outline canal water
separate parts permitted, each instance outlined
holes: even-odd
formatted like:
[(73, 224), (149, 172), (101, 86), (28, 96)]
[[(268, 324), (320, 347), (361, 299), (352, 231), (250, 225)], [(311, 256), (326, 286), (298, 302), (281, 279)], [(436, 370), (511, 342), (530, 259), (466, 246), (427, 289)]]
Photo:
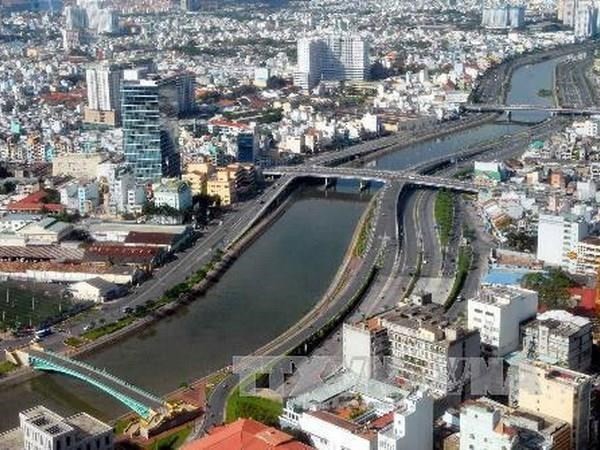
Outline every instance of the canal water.
[[(306, 186), (295, 194), (295, 200), (288, 209), (238, 260), (217, 284), (206, 295), (172, 317), (149, 328), (144, 332), (98, 352), (85, 360), (154, 393), (162, 394), (176, 388), (181, 384), (204, 375), (231, 362), (232, 356), (248, 354), (286, 330), (314, 305), (327, 288), (340, 264), (358, 220), (370, 195), (358, 194), (357, 184), (340, 182), (335, 192)], [(120, 404), (80, 382), (57, 375), (45, 375), (8, 389), (0, 390), (0, 430), (16, 425), (19, 410), (41, 403), (63, 414), (86, 410), (102, 419), (111, 419), (126, 411)], [(385, 156), (375, 162), (378, 167), (396, 170), (513, 132), (523, 126), (507, 123), (483, 125), (435, 140), (424, 142)], [(552, 100), (538, 95), (539, 89), (552, 89), (554, 68), (557, 62), (553, 60), (519, 68), (514, 73), (507, 102), (515, 104), (550, 104)], [(517, 120), (541, 120), (544, 114), (519, 113)]]
[[(327, 289), (344, 256), (355, 228), (372, 194), (359, 192), (358, 182), (339, 182), (334, 192), (314, 186), (306, 186), (294, 194), (294, 201), (285, 212), (232, 266), (208, 293), (173, 316), (155, 324), (143, 332), (85, 358), (90, 363), (152, 392), (162, 394), (175, 389), (182, 384), (230, 364), (233, 355), (247, 355), (286, 330), (313, 307)], [(43, 375), (16, 387), (0, 391), (0, 430), (16, 424), (18, 411), (41, 402), (57, 412), (66, 413), (84, 410), (104, 419), (113, 418), (127, 411), (119, 403), (81, 382), (58, 375)]]

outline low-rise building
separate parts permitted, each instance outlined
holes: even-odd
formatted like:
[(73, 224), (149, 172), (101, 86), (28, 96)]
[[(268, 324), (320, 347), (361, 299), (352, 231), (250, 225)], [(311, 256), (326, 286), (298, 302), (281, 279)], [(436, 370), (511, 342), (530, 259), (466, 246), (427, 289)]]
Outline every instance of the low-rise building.
[(469, 400), (462, 405), (460, 415), (460, 439), (459, 450), (479, 450), (540, 449), (569, 450), (571, 441), (569, 424), (565, 422), (546, 415), (521, 408), (512, 408), (487, 398), (483, 397), (476, 400)]
[(73, 230), (73, 226), (69, 223), (58, 221), (56, 218), (48, 217), (38, 221), (30, 223), (19, 229), (15, 234), (20, 237), (22, 237), (26, 245), (50, 245), (59, 243), (62, 240)]
[(290, 435), (251, 419), (239, 419), (235, 422), (212, 429), (209, 435), (200, 438), (185, 444), (181, 450), (225, 450), (244, 449), (277, 450), (315, 450), (310, 446), (302, 443), (296, 440)]
[(107, 281), (100, 277), (99, 277), (75, 283), (70, 286), (69, 291), (76, 300), (91, 301), (97, 303), (101, 303), (115, 299), (123, 295), (125, 291), (123, 287)]
[(79, 180), (68, 183), (60, 188), (60, 198), (61, 204), (65, 206), (68, 211), (77, 211), (80, 215), (85, 215), (93, 212), (100, 203), (100, 194), (98, 182), (90, 180), (81, 179)]
[(297, 396), (289, 398), (280, 419), (282, 426), (298, 430), (307, 435), (312, 445), (319, 450), (341, 450), (345, 449), (362, 450), (380, 449), (384, 450), (393, 449), (430, 450), (433, 446), (433, 399), (428, 393), (421, 391), (406, 391), (394, 386), (371, 379), (366, 379), (351, 372), (343, 371), (328, 378), (321, 384)]
[(591, 367), (593, 342), (591, 321), (587, 318), (575, 315), (563, 310), (550, 310), (538, 315), (536, 319), (523, 326), (523, 350), (528, 357), (538, 359), (574, 370), (581, 371), (586, 371)]
[(520, 345), (520, 324), (536, 316), (538, 304), (538, 296), (536, 292), (514, 287), (493, 285), (484, 287), (478, 296), (468, 300), (467, 313), (468, 329), (473, 330), (479, 330), (481, 338), (482, 349), (487, 355), (503, 356), (518, 349)]
[(65, 418), (55, 413), (43, 406), (37, 406), (19, 413), (19, 427), (0, 434), (0, 449), (13, 450), (74, 450), (79, 449), (112, 450), (114, 446), (114, 433), (112, 427), (85, 413), (81, 413)]
[(237, 199), (234, 180), (209, 179), (207, 182), (207, 189), (206, 191), (207, 195), (212, 196), (218, 197), (220, 199), (221, 205), (226, 206), (230, 205), (238, 200)]
[(192, 192), (188, 183), (177, 179), (163, 179), (161, 182), (153, 185), (154, 203), (157, 206), (168, 206), (179, 211), (185, 211), (192, 207)]

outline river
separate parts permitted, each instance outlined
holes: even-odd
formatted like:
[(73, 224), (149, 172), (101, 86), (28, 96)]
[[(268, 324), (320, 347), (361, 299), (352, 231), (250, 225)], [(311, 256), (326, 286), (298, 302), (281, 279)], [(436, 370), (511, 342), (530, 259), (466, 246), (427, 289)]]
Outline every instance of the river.
[[(300, 188), (288, 209), (235, 263), (219, 282), (206, 295), (168, 319), (158, 323), (139, 334), (89, 356), (87, 361), (152, 392), (163, 394), (194, 378), (200, 377), (230, 363), (232, 356), (250, 353), (288, 328), (313, 306), (328, 287), (343, 257), (357, 222), (370, 196), (358, 193), (357, 183), (339, 182), (335, 192), (312, 187)], [(67, 414), (83, 410), (105, 420), (114, 418), (126, 411), (120, 404), (81, 382), (57, 375), (43, 375), (9, 389), (0, 390), (0, 430), (17, 424), (19, 410), (41, 403), (60, 413)], [(424, 142), (382, 157), (373, 163), (378, 167), (396, 170), (513, 132), (524, 126), (505, 123), (485, 124), (438, 139)], [(516, 104), (551, 104), (551, 99), (538, 96), (538, 89), (552, 89), (555, 60), (518, 68), (514, 73), (506, 102)], [(543, 119), (544, 113), (520, 113), (512, 115), (514, 119), (527, 121)]]

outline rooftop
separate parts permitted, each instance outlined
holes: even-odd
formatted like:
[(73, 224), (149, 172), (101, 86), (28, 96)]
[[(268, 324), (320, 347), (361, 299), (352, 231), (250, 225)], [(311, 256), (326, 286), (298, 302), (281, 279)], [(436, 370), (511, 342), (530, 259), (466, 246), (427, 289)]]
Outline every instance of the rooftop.
[(577, 333), (584, 327), (591, 327), (591, 320), (585, 317), (575, 315), (563, 310), (550, 310), (538, 315), (536, 319), (526, 325), (526, 328), (531, 329), (539, 327), (544, 327), (549, 329), (551, 334), (559, 335), (567, 337)]
[(191, 442), (183, 446), (181, 450), (298, 450), (310, 450), (314, 448), (297, 441), (291, 436), (283, 432), (270, 427), (251, 419), (238, 419), (236, 422), (213, 429), (209, 435)]

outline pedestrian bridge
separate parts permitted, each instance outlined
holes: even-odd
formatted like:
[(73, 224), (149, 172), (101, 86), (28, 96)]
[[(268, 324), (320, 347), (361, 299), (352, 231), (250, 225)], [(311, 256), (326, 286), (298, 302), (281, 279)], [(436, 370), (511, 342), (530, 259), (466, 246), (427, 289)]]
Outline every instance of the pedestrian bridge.
[(109, 373), (103, 369), (99, 369), (81, 361), (71, 359), (65, 356), (52, 352), (30, 349), (19, 351), (19, 359), (24, 365), (28, 365), (35, 370), (59, 373), (84, 381), (119, 401), (143, 418), (148, 419), (157, 413), (165, 413), (168, 409), (167, 403), (162, 399)]
[(414, 172), (394, 171), (363, 168), (337, 167), (329, 167), (300, 165), (298, 166), (283, 166), (266, 169), (263, 172), (265, 176), (288, 176), (330, 179), (351, 179), (369, 182), (370, 181), (386, 183), (391, 181), (400, 182), (416, 186), (438, 188), (476, 194), (480, 191), (475, 184), (447, 178), (419, 174)]

